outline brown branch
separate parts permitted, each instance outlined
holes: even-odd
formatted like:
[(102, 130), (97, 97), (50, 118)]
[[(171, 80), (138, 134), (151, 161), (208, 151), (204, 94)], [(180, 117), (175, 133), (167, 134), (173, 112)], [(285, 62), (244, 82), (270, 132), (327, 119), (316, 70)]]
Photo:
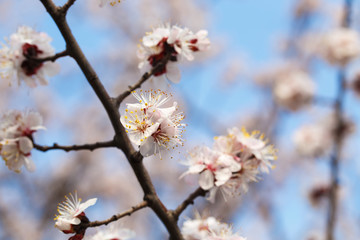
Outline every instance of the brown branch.
[(202, 189), (200, 186), (199, 188), (194, 191), (194, 192), (190, 194), (188, 198), (183, 201), (176, 209), (172, 211), (172, 214), (173, 216), (176, 220), (177, 221), (180, 215), (189, 205), (194, 204), (194, 201), (197, 197), (204, 196), (206, 195), (207, 191)]
[(115, 143), (112, 139), (112, 141), (102, 142), (98, 142), (91, 144), (78, 145), (64, 146), (59, 145), (56, 143), (55, 143), (51, 146), (42, 146), (35, 143), (33, 143), (35, 149), (44, 152), (51, 150), (62, 150), (67, 152), (71, 151), (88, 150), (92, 151), (96, 149), (103, 148), (116, 147)]
[(129, 89), (124, 92), (117, 97), (115, 99), (115, 103), (117, 107), (119, 107), (121, 103), (125, 98), (131, 94), (131, 92), (138, 88), (140, 88), (143, 83), (147, 80), (153, 75), (155, 74), (166, 65), (169, 60), (170, 60), (171, 54), (169, 53), (154, 67), (148, 72), (144, 73), (137, 83), (132, 86), (129, 86)]
[(69, 56), (68, 51), (66, 50), (63, 51), (55, 54), (55, 55), (42, 58), (35, 58), (28, 55), (23, 55), (29, 60), (39, 62), (44, 62), (49, 61), (54, 62), (59, 58), (67, 56)]
[(88, 223), (84, 225), (85, 228), (92, 227), (97, 227), (103, 225), (107, 225), (112, 222), (116, 221), (126, 216), (130, 216), (133, 213), (148, 206), (148, 202), (144, 201), (139, 204), (124, 212), (116, 215), (114, 215), (110, 218), (106, 220), (100, 221), (95, 221)]
[[(334, 142), (335, 142), (334, 150), (330, 162), (330, 170), (331, 178), (329, 194), (329, 200), (327, 221), (326, 230), (326, 240), (334, 240), (334, 235), (336, 222), (338, 203), (338, 199), (337, 192), (339, 180), (339, 162), (341, 158), (341, 153), (342, 149), (345, 126), (343, 114), (346, 86), (345, 71), (344, 67), (338, 71), (338, 87), (336, 101), (334, 108), (335, 112), (335, 120), (336, 122)], [(343, 19), (342, 26), (346, 28), (350, 27), (351, 18), (352, 0), (345, 0), (344, 2), (345, 18)]]
[(114, 141), (117, 148), (121, 149), (124, 153), (135, 174), (138, 181), (144, 192), (144, 200), (148, 202), (149, 207), (153, 210), (164, 225), (169, 233), (171, 240), (183, 240), (181, 233), (176, 221), (158, 197), (148, 172), (142, 162), (143, 158), (140, 153), (134, 149), (123, 127), (120, 122), (120, 116), (116, 102), (116, 99), (112, 99), (107, 92), (102, 84), (95, 71), (85, 56), (72, 33), (70, 28), (66, 20), (65, 15), (61, 9), (57, 8), (51, 0), (40, 0), (56, 24), (64, 39), (70, 56), (75, 60), (95, 93), (103, 105), (111, 122), (113, 128), (115, 132)]
[(76, 0), (68, 0), (68, 2), (63, 5), (60, 9), (60, 11), (61, 11), (65, 14), (66, 14), (70, 7), (74, 4)]

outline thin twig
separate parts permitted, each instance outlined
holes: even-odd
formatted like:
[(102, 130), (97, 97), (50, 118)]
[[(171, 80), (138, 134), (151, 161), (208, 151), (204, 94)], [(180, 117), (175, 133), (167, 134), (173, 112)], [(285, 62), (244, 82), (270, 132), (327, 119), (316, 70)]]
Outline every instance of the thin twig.
[(66, 50), (63, 51), (55, 54), (55, 55), (42, 58), (34, 58), (30, 56), (26, 55), (24, 56), (28, 59), (32, 61), (41, 62), (51, 61), (52, 62), (56, 61), (57, 59), (62, 57), (69, 56), (68, 51)]
[(159, 63), (148, 72), (144, 73), (137, 83), (132, 86), (129, 86), (129, 89), (124, 92), (117, 97), (115, 99), (115, 103), (117, 107), (119, 107), (121, 103), (125, 98), (131, 94), (131, 92), (138, 88), (140, 88), (143, 83), (147, 80), (153, 75), (165, 66), (169, 60), (171, 56), (171, 54), (167, 54)]
[(194, 192), (190, 194), (188, 198), (183, 201), (172, 213), (173, 216), (176, 220), (177, 221), (180, 215), (189, 205), (194, 204), (194, 200), (198, 197), (203, 196), (207, 193), (207, 191), (202, 189), (200, 186), (199, 188), (194, 191)]
[(34, 144), (34, 148), (35, 148), (40, 151), (45, 152), (51, 150), (62, 150), (67, 152), (71, 151), (88, 150), (92, 151), (96, 149), (103, 148), (116, 147), (115, 143), (112, 139), (111, 141), (103, 142), (98, 142), (91, 144), (78, 145), (64, 146), (59, 145), (56, 143), (55, 143), (51, 146), (42, 146), (35, 143)]
[(87, 227), (97, 227), (103, 225), (107, 225), (112, 222), (116, 221), (126, 216), (130, 216), (133, 213), (148, 206), (148, 202), (146, 201), (144, 201), (139, 204), (124, 212), (116, 215), (114, 215), (110, 218), (106, 220), (100, 221), (94, 221), (87, 224), (83, 227), (89, 228)]
[(63, 5), (60, 9), (60, 11), (61, 11), (65, 14), (66, 14), (70, 7), (74, 4), (76, 0), (68, 0), (68, 2)]
[[(327, 221), (326, 230), (326, 240), (334, 240), (334, 236), (337, 213), (338, 203), (338, 199), (337, 192), (339, 180), (339, 162), (341, 157), (341, 153), (343, 141), (345, 125), (343, 117), (343, 112), (346, 88), (345, 69), (343, 68), (338, 71), (338, 88), (335, 106), (335, 119), (336, 123), (335, 134), (334, 143), (335, 141), (334, 150), (331, 159), (330, 164), (331, 178), (329, 194), (329, 201)], [(343, 20), (342, 26), (346, 28), (350, 27), (351, 20), (351, 16), (352, 0), (345, 0), (344, 3), (345, 17)]]

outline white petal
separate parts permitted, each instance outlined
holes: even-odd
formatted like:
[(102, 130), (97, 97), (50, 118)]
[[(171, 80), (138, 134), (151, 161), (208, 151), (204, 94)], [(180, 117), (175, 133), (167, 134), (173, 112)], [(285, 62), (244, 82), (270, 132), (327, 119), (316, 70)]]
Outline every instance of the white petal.
[(31, 140), (27, 137), (20, 137), (19, 140), (19, 148), (22, 153), (26, 154), (30, 153), (31, 149), (32, 151), (33, 145), (33, 144)]
[(218, 186), (223, 185), (225, 183), (231, 178), (232, 174), (229, 168), (226, 168), (219, 170), (215, 172), (215, 176), (216, 180), (215, 185)]
[(96, 203), (97, 199), (98, 198), (94, 198), (90, 199), (85, 202), (80, 204), (79, 209), (79, 214), (85, 210), (87, 208), (94, 205)]
[(55, 227), (62, 231), (67, 231), (71, 230), (71, 224), (67, 221), (66, 221), (62, 218), (58, 218), (56, 222), (55, 223)]
[(25, 166), (28, 171), (31, 172), (35, 171), (36, 167), (34, 163), (30, 158), (26, 157), (24, 157)]
[[(81, 221), (79, 218), (75, 217), (74, 217), (70, 219), (66, 219), (68, 222), (69, 223), (73, 225), (78, 225), (82, 222)], [(81, 213), (80, 211), (79, 214)]]
[(166, 66), (166, 77), (171, 81), (174, 83), (179, 83), (181, 79), (181, 74), (180, 70), (176, 65), (175, 63), (168, 63)]
[(155, 154), (155, 150), (156, 144), (153, 137), (151, 136), (145, 140), (145, 142), (140, 145), (140, 154), (141, 152), (142, 156), (147, 157), (151, 155)]
[(190, 166), (188, 172), (191, 173), (199, 173), (204, 170), (205, 166), (202, 164), (198, 164)]
[(206, 170), (200, 174), (199, 180), (199, 184), (202, 189), (207, 190), (211, 189), (214, 185), (214, 177), (212, 172), (208, 170)]

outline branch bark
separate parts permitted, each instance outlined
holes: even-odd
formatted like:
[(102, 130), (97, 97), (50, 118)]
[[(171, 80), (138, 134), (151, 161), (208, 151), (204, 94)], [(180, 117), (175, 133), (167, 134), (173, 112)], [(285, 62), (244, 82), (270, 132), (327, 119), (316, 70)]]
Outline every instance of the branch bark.
[(67, 152), (71, 151), (86, 150), (94, 151), (93, 150), (101, 148), (116, 147), (115, 143), (112, 139), (112, 141), (102, 142), (98, 142), (91, 144), (78, 145), (64, 146), (59, 145), (56, 143), (55, 143), (51, 146), (44, 146), (33, 143), (34, 147), (35, 148), (40, 151), (45, 152), (51, 150), (62, 150)]
[(194, 192), (190, 194), (188, 198), (183, 201), (172, 213), (173, 216), (176, 220), (177, 221), (180, 215), (189, 205), (194, 204), (194, 200), (198, 197), (203, 196), (207, 193), (207, 191), (202, 189), (200, 186), (199, 188), (194, 191)]
[(103, 225), (107, 225), (112, 222), (115, 221), (116, 221), (126, 216), (130, 216), (133, 213), (148, 206), (148, 202), (144, 201), (139, 204), (124, 212), (116, 215), (114, 215), (110, 218), (106, 220), (100, 221), (94, 221), (84, 225), (85, 228), (92, 227), (97, 227)]
[(142, 76), (135, 85), (131, 86), (129, 86), (129, 89), (123, 93), (116, 97), (115, 103), (117, 107), (119, 107), (121, 103), (125, 98), (131, 94), (131, 92), (138, 88), (140, 88), (142, 84), (158, 71), (164, 67), (170, 59), (171, 55), (169, 52), (159, 63), (148, 72), (144, 73)]
[[(123, 151), (136, 176), (138, 181), (142, 188), (144, 193), (144, 200), (148, 202), (148, 206), (153, 210), (165, 226), (170, 235), (170, 240), (183, 240), (181, 233), (176, 221), (170, 211), (169, 212), (158, 197), (150, 177), (142, 162), (143, 158), (140, 153), (135, 150), (130, 142), (124, 129), (120, 122), (120, 116), (117, 103), (116, 98), (111, 98), (98, 77), (95, 71), (85, 56), (72, 33), (70, 28), (66, 20), (66, 12), (55, 6), (55, 4), (50, 0), (40, 0), (56, 24), (62, 35), (65, 41), (69, 55), (75, 60), (95, 93), (101, 102), (105, 109), (115, 132), (114, 140), (116, 147)], [(75, 1), (73, 0), (68, 0), (69, 5)]]
[[(339, 164), (341, 157), (341, 153), (342, 149), (345, 125), (344, 120), (343, 112), (345, 96), (346, 86), (345, 71), (344, 67), (338, 71), (338, 87), (336, 100), (334, 109), (335, 113), (336, 128), (335, 129), (335, 138), (334, 140), (335, 144), (333, 153), (330, 162), (330, 172), (331, 178), (329, 194), (329, 201), (327, 221), (326, 230), (326, 240), (334, 240), (334, 234), (335, 230), (337, 213), (338, 203), (338, 199), (337, 192), (339, 180)], [(344, 3), (345, 17), (342, 24), (344, 28), (350, 28), (351, 16), (352, 0), (345, 0)]]
[(69, 55), (67, 50), (65, 50), (63, 51), (55, 54), (55, 55), (47, 57), (41, 58), (35, 58), (25, 55), (26, 58), (32, 61), (41, 62), (51, 61), (54, 62), (59, 58), (64, 57)]

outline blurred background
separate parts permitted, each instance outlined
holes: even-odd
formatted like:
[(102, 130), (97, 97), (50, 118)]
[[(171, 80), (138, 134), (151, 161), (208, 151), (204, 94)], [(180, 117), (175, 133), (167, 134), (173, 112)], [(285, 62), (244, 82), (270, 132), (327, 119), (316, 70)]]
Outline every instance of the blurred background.
[[(338, 72), (343, 68), (346, 78), (346, 94), (344, 100), (344, 117), (346, 121), (346, 134), (342, 146), (338, 194), (339, 199), (335, 233), (336, 239), (358, 240), (360, 236), (360, 191), (359, 132), (360, 62), (355, 59), (344, 66), (334, 66), (324, 55), (322, 48), (327, 33), (340, 27), (345, 15), (342, 0), (273, 0), (124, 0), (114, 6), (106, 5), (100, 9), (98, 0), (78, 0), (69, 11), (68, 21), (81, 47), (111, 95), (116, 96), (141, 77), (136, 54), (138, 44), (143, 35), (154, 27), (166, 22), (188, 28), (195, 32), (202, 29), (207, 29), (212, 43), (211, 51), (197, 55), (194, 62), (181, 62), (182, 80), (178, 85), (168, 84), (166, 91), (171, 92), (186, 117), (185, 146), (163, 154), (163, 161), (153, 156), (144, 160), (161, 199), (168, 208), (174, 208), (199, 186), (196, 179), (187, 178), (179, 180), (179, 176), (188, 169), (180, 163), (185, 162), (189, 150), (199, 145), (212, 146), (214, 136), (226, 134), (227, 128), (244, 126), (249, 130), (261, 130), (279, 150), (275, 169), (256, 183), (252, 183), (247, 194), (225, 200), (219, 195), (214, 205), (200, 198), (181, 215), (180, 225), (197, 211), (204, 215), (210, 215), (233, 225), (234, 230), (251, 240), (325, 240), (330, 180), (330, 157), (333, 151), (334, 107), (338, 84)], [(0, 169), (0, 239), (69, 239), (63, 233), (53, 227), (57, 204), (64, 200), (64, 195), (76, 190), (83, 199), (98, 197), (97, 205), (85, 211), (90, 220), (104, 220), (142, 201), (143, 193), (123, 154), (115, 149), (73, 152), (67, 153), (55, 150), (44, 153), (34, 149), (31, 154), (37, 168), (33, 174), (23, 170), (20, 175), (9, 171), (3, 163)], [(49, 85), (31, 89), (25, 85), (0, 81), (0, 113), (11, 109), (39, 111), (43, 116), (47, 130), (35, 133), (36, 143), (43, 145), (61, 144), (66, 145), (90, 143), (113, 139), (113, 131), (104, 109), (74, 61), (68, 57), (57, 60), (61, 67), (61, 73), (49, 80)], [(39, 1), (20, 0), (14, 1), (0, 0), (0, 36), (9, 37), (19, 26), (26, 25), (51, 35), (56, 52), (64, 51), (65, 44), (57, 28)], [(150, 210), (145, 209), (119, 221), (121, 226), (132, 229), (137, 233), (137, 239), (166, 239), (167, 233), (162, 224)], [(360, 31), (360, 1), (353, 1), (351, 28)], [(130, 95), (119, 108), (122, 113), (126, 102), (136, 102)], [(142, 89), (158, 88), (149, 80)], [(296, 80), (302, 83), (292, 85)], [(54, 1), (62, 5), (63, 1)], [(91, 229), (88, 234), (97, 230)]]

